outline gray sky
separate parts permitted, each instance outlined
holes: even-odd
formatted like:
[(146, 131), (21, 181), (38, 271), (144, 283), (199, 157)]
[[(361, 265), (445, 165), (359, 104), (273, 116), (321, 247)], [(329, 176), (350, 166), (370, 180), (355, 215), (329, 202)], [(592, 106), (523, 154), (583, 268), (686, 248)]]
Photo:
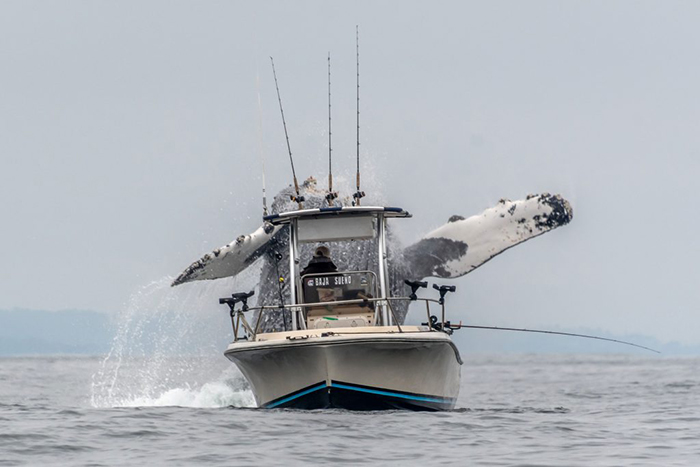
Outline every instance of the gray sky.
[(354, 165), (354, 26), (360, 24), (364, 177), (367, 189), (416, 216), (395, 226), (406, 244), (445, 222), (451, 214), (473, 215), (505, 198), (518, 199), (542, 191), (561, 193), (573, 203), (574, 223), (512, 250), (457, 282), (460, 297), (453, 302), (457, 317), (481, 324), (596, 328), (617, 333), (639, 333), (689, 343), (700, 344), (699, 217), (695, 211), (695, 183), (700, 173), (700, 27), (700, 4), (693, 2), (356, 2), (0, 2), (0, 251), (0, 308), (119, 310), (139, 286), (169, 274), (174, 276), (202, 254), (260, 225), (260, 161), (257, 148), (257, 70), (263, 102), (263, 132), (269, 193), (291, 182), (268, 56), (275, 57), (298, 174), (326, 177), (326, 53), (333, 53), (335, 177), (350, 178)]

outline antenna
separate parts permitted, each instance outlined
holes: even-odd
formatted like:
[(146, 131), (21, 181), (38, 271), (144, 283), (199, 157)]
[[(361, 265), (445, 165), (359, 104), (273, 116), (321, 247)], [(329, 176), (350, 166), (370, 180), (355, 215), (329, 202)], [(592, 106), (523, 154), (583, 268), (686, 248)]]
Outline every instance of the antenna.
[(329, 160), (328, 191), (326, 198), (329, 206), (334, 206), (334, 199), (337, 198), (337, 192), (333, 192), (332, 167), (332, 152), (331, 137), (332, 133), (331, 124), (331, 55), (329, 51), (328, 56), (328, 125), (329, 129), (328, 132)]
[(259, 68), (256, 72), (256, 81), (258, 104), (258, 115), (259, 119), (258, 124), (258, 138), (259, 152), (262, 168), (262, 174), (263, 216), (268, 216), (268, 211), (266, 197), (265, 168), (264, 150), (262, 136), (262, 110), (260, 84)]
[(263, 138), (263, 113), (261, 99), (260, 74), (259, 51), (259, 42), (257, 32), (257, 28), (255, 28), (254, 35), (256, 50), (256, 58), (255, 62), (256, 68), (256, 86), (258, 105), (258, 146), (261, 163), (262, 179), (262, 191), (263, 217), (268, 215), (268, 211), (266, 195), (265, 161)]
[(356, 75), (357, 83), (356, 87), (357, 99), (357, 110), (356, 114), (357, 118), (357, 135), (356, 156), (357, 164), (356, 187), (357, 191), (353, 195), (353, 205), (358, 206), (360, 205), (360, 199), (365, 196), (365, 193), (360, 190), (360, 116), (360, 99), (359, 64), (359, 26), (356, 25)]
[(304, 197), (300, 195), (299, 187), (295, 171), (293, 159), (290, 145), (288, 135), (281, 99), (273, 58), (270, 56), (274, 79), (281, 113), (285, 135), (291, 166), (293, 177), (293, 179), (296, 196), (290, 196), (291, 200), (298, 203), (299, 209), (303, 209), (303, 205)]

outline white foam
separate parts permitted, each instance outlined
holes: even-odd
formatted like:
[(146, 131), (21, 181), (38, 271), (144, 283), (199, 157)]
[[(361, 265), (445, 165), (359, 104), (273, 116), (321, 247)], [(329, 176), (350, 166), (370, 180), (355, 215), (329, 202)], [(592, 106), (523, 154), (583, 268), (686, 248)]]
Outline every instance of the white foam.
[(171, 406), (201, 408), (236, 407), (256, 407), (252, 392), (245, 390), (236, 390), (224, 382), (213, 382), (205, 384), (197, 389), (186, 387), (170, 389), (156, 397), (137, 397), (122, 401), (116, 407), (162, 407)]

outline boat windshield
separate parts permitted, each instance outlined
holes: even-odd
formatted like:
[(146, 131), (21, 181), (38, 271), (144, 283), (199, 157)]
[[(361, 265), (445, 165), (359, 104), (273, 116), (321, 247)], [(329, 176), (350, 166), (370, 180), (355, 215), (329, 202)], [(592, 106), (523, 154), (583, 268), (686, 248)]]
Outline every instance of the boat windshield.
[(351, 272), (337, 272), (317, 274), (310, 274), (304, 275), (301, 279), (303, 285), (302, 290), (304, 303), (312, 303), (373, 298), (377, 296), (376, 285), (376, 277), (374, 273), (370, 271), (355, 271)]

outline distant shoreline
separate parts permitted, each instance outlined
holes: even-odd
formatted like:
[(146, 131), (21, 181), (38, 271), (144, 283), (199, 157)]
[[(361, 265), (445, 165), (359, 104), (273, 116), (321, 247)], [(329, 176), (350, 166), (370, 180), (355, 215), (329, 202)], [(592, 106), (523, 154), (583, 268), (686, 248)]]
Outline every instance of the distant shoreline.
[[(112, 316), (105, 313), (85, 310), (69, 310), (53, 311), (14, 309), (0, 311), (0, 357), (67, 356), (104, 357), (110, 351), (117, 329)], [(577, 338), (524, 334), (519, 333), (472, 330), (459, 330), (452, 337), (463, 354), (591, 354), (656, 355), (649, 352), (621, 345)], [(552, 328), (552, 330), (592, 334), (610, 338), (627, 340), (662, 351), (662, 356), (700, 356), (700, 345), (685, 345), (677, 343), (662, 343), (652, 337), (636, 335), (616, 335), (597, 330)], [(184, 354), (190, 353), (186, 349), (182, 349)]]

